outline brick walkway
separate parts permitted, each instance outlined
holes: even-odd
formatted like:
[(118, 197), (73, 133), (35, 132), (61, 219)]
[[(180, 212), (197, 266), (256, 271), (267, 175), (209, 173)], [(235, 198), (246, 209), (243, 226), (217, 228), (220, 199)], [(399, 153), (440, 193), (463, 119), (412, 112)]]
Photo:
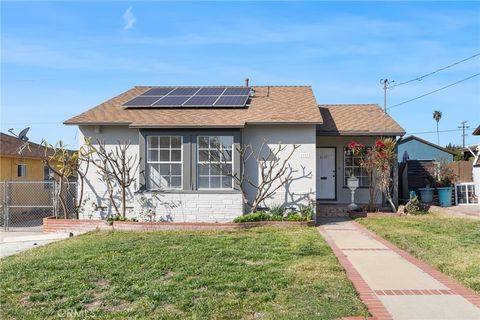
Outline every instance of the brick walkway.
[(360, 297), (367, 306), (374, 319), (419, 319), (423, 320), (436, 319), (480, 319), (480, 297), (471, 290), (465, 287), (390, 243), (367, 230), (362, 226), (351, 220), (332, 219), (320, 221), (319, 231), (332, 249), (358, 292)]

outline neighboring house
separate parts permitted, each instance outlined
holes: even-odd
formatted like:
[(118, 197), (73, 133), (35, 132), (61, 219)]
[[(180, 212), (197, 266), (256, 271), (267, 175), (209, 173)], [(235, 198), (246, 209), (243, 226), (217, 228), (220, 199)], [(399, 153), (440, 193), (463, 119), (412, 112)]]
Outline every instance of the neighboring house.
[(476, 136), (480, 135), (480, 125), (473, 131), (472, 135), (476, 135)]
[[(92, 138), (92, 143), (104, 142), (108, 148), (114, 148), (118, 140), (131, 142), (130, 155), (141, 155), (140, 170), (136, 184), (129, 191), (130, 215), (137, 215), (141, 208), (138, 198), (140, 193), (155, 203), (158, 213), (162, 218), (177, 221), (229, 221), (245, 212), (242, 196), (232, 179), (215, 169), (208, 157), (215, 149), (214, 145), (218, 142), (222, 149), (232, 153), (229, 166), (237, 175), (243, 170), (254, 182), (260, 178), (258, 163), (250, 159), (244, 169), (240, 167), (240, 156), (237, 149), (245, 145), (252, 145), (255, 150), (266, 140), (265, 157), (280, 144), (287, 147), (278, 157), (286, 156), (296, 144), (300, 146), (290, 159), (288, 173), (294, 179), (287, 185), (277, 190), (274, 196), (262, 205), (266, 206), (281, 205), (287, 207), (297, 207), (319, 200), (342, 204), (350, 203), (350, 193), (343, 181), (353, 169), (360, 179), (362, 186), (357, 192), (356, 201), (360, 203), (368, 203), (367, 182), (357, 161), (350, 163), (351, 158), (344, 156), (344, 148), (352, 139), (370, 146), (380, 136), (401, 136), (405, 131), (376, 105), (338, 105), (318, 106), (311, 88), (307, 86), (257, 86), (252, 88), (246, 87), (135, 87), (89, 110), (66, 121), (67, 125), (78, 125), (80, 144), (88, 137)], [(85, 195), (110, 214), (111, 210), (104, 182), (95, 170), (90, 170), (86, 178)], [(253, 198), (255, 190), (251, 188), (246, 191), (249, 198)]]
[(30, 142), (28, 143), (29, 147), (25, 147), (25, 142), (13, 136), (2, 133), (0, 133), (0, 181), (34, 181), (51, 180), (53, 176), (48, 167), (44, 165), (42, 158), (44, 157), (46, 148), (41, 145)]
[(422, 161), (426, 160), (439, 161), (443, 159), (449, 162), (453, 162), (455, 153), (435, 144), (428, 141), (412, 135), (401, 139), (398, 143), (398, 156), (399, 162), (405, 162), (408, 160), (418, 160)]

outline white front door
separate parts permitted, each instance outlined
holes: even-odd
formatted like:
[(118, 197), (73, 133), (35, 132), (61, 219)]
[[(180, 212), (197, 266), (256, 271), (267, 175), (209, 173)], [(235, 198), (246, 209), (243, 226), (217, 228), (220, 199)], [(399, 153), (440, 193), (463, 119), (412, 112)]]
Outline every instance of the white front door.
[(317, 178), (316, 185), (317, 199), (328, 199), (332, 200), (335, 199), (335, 148), (317, 148), (316, 157), (317, 162), (316, 165), (316, 173)]

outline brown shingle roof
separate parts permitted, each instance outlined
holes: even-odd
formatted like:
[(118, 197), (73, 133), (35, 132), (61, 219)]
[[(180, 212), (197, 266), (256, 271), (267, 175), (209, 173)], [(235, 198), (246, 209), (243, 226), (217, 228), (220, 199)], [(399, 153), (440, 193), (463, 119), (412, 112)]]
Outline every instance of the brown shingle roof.
[(320, 135), (404, 135), (406, 131), (376, 104), (340, 104), (336, 105), (318, 105), (323, 119), (323, 124), (317, 126), (317, 134)]
[(251, 98), (248, 108), (126, 108), (121, 105), (134, 97), (152, 88), (144, 86), (142, 87), (135, 87), (89, 110), (66, 121), (65, 124), (94, 124), (98, 125), (127, 124), (133, 127), (241, 127), (248, 123), (307, 123), (316, 124), (323, 122), (315, 100), (311, 87), (307, 86), (266, 86), (254, 87), (255, 96)]
[(13, 136), (8, 135), (0, 132), (0, 155), (3, 156), (26, 157), (31, 158), (42, 158), (45, 153), (45, 147), (41, 145), (31, 142), (28, 143), (28, 147), (24, 148), (21, 155), (19, 151), (25, 142)]

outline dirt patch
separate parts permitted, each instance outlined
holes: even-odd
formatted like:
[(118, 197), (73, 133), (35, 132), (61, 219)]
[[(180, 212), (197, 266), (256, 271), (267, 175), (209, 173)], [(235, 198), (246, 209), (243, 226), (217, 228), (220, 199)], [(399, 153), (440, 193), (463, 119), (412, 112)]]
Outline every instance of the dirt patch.
[(97, 279), (96, 286), (99, 288), (92, 293), (93, 296), (91, 302), (87, 304), (84, 305), (85, 309), (92, 311), (92, 310), (96, 310), (102, 307), (103, 304), (102, 301), (103, 296), (105, 295), (107, 291), (109, 283), (107, 279), (102, 278), (98, 280)]

